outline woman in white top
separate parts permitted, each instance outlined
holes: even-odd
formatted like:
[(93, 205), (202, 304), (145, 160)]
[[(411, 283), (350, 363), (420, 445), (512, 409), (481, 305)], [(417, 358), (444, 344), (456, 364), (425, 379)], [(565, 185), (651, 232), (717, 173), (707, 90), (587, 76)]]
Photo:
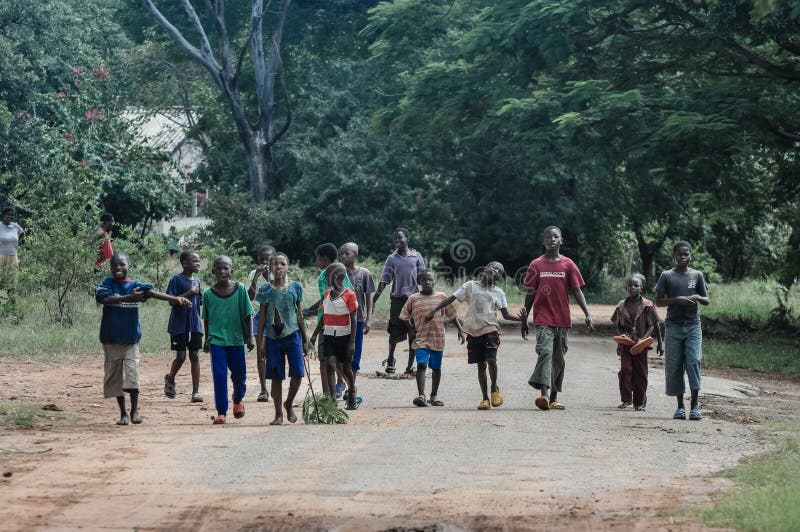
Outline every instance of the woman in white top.
[(14, 207), (4, 207), (2, 211), (2, 223), (0, 223), (0, 269), (9, 266), (16, 267), (19, 263), (17, 255), (18, 246), (22, 243), (24, 239), (25, 231), (18, 224), (13, 221), (16, 213)]

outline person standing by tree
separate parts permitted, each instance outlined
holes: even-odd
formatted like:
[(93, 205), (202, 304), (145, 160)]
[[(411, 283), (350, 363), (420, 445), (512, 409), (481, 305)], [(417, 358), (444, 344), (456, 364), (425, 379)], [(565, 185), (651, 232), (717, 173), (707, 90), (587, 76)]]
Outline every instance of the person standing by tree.
[(25, 235), (24, 229), (19, 225), (13, 221), (17, 211), (12, 207), (4, 207), (2, 211), (2, 224), (0, 224), (0, 269), (7, 270), (5, 269), (15, 270), (19, 263), (17, 252), (19, 245), (23, 243)]
[(110, 230), (112, 229), (114, 222), (114, 218), (112, 214), (105, 211), (100, 217), (100, 221), (101, 223), (97, 231), (97, 238), (100, 242), (98, 252), (97, 259), (94, 264), (95, 272), (100, 272), (105, 261), (110, 259), (114, 254), (111, 241)]
[[(395, 352), (397, 344), (407, 339), (408, 332), (404, 323), (399, 316), (409, 297), (418, 291), (417, 277), (418, 273), (426, 269), (425, 260), (416, 250), (409, 248), (410, 232), (404, 228), (397, 228), (394, 232), (394, 243), (395, 251), (387, 257), (373, 301), (373, 307), (387, 285), (392, 283), (390, 317), (387, 329), (389, 336), (389, 352), (386, 361), (386, 373), (395, 373)], [(413, 374), (414, 353), (409, 339), (409, 353), (405, 373)]]

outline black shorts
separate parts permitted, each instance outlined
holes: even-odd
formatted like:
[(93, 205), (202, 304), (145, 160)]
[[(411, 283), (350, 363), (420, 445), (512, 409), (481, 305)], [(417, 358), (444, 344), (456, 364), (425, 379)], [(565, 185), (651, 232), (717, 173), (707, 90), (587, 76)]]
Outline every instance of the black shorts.
[(475, 337), (467, 335), (467, 341), (468, 363), (472, 364), (484, 362), (488, 360), (496, 360), (498, 350), (500, 343), (500, 337), (499, 333), (494, 332)]
[(178, 351), (183, 351), (187, 350), (192, 351), (198, 351), (202, 348), (203, 337), (203, 333), (193, 333), (190, 338), (188, 334), (171, 335), (171, 350)]
[(404, 306), (408, 299), (407, 297), (391, 297), (390, 312), (390, 318), (387, 327), (387, 331), (390, 337), (389, 341), (394, 344), (406, 340), (408, 332), (404, 322), (399, 317)]
[(336, 336), (324, 335), (323, 348), (325, 356), (330, 357), (335, 356), (337, 364), (340, 363), (349, 367), (352, 363), (352, 355), (348, 356), (347, 351), (348, 344), (350, 339), (350, 335)]

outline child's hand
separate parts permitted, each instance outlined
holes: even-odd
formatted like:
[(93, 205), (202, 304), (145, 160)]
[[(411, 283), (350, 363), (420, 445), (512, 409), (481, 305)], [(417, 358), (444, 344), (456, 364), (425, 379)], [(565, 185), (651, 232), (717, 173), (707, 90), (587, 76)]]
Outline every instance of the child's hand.
[(368, 318), (364, 323), (364, 335), (368, 334), (370, 330), (370, 322)]
[(663, 356), (664, 354), (664, 349), (662, 345), (660, 343), (657, 347), (657, 353), (659, 357)]
[(528, 325), (527, 320), (521, 323), (521, 335), (524, 340), (528, 339), (529, 326)]
[(197, 284), (193, 283), (191, 288), (190, 288), (188, 292), (193, 295), (195, 295), (199, 293), (200, 292), (200, 288), (199, 284)]
[(208, 343), (206, 341), (203, 346), (203, 351), (207, 353), (210, 351), (210, 347)]
[(249, 336), (247, 339), (247, 349), (248, 351), (252, 351), (253, 350), (255, 346), (255, 342), (253, 336)]
[(141, 288), (136, 288), (130, 292), (129, 296), (130, 300), (134, 302), (138, 302), (145, 301), (147, 297), (146, 291)]
[(265, 342), (261, 341), (260, 345), (257, 345), (257, 354), (259, 358), (260, 359), (261, 359), (265, 358), (266, 354), (266, 349)]
[(178, 297), (178, 304), (184, 307), (190, 308), (193, 306), (192, 305), (191, 301), (186, 298), (182, 297)]
[(521, 308), (517, 315), (518, 317), (522, 323), (526, 323), (527, 321), (528, 314), (525, 309), (526, 308)]
[(459, 329), (458, 332), (458, 339), (461, 345), (465, 343), (465, 336), (462, 330)]
[(697, 306), (697, 302), (690, 296), (680, 296), (675, 299), (677, 299), (679, 303), (686, 305), (695, 306)]
[(591, 316), (587, 315), (585, 318), (585, 323), (589, 331), (593, 331), (594, 329), (594, 325)]

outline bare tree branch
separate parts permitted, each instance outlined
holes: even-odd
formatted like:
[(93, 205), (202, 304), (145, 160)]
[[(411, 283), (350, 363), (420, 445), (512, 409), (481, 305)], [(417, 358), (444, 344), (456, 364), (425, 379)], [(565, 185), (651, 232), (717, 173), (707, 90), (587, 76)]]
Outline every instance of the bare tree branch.
[(152, 0), (142, 0), (143, 6), (154, 18), (159, 25), (163, 27), (184, 50), (196, 61), (203, 65), (212, 75), (217, 83), (220, 83), (218, 71), (219, 67), (213, 57), (205, 56), (202, 51), (190, 43), (182, 34), (179, 30), (168, 21), (153, 3)]

